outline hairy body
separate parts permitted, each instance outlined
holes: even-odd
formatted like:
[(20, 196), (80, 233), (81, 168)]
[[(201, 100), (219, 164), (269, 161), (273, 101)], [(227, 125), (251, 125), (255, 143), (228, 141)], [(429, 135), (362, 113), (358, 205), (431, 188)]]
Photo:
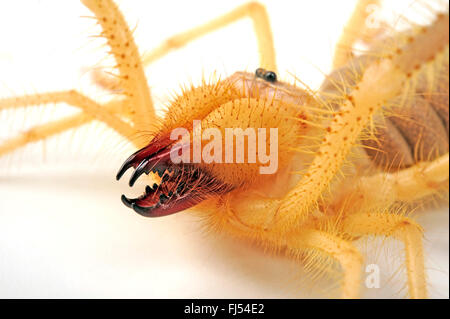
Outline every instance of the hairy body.
[[(272, 200), (278, 196), (273, 192), (265, 192), (270, 196), (264, 196), (263, 201), (264, 207), (263, 214), (257, 213), (247, 208), (253, 207), (245, 202), (249, 196), (252, 203), (255, 203), (255, 197), (252, 197), (252, 194), (235, 192), (232, 192), (226, 197), (229, 198), (234, 196), (234, 200), (231, 200), (232, 205), (243, 205), (240, 210), (239, 207), (230, 210), (227, 203), (221, 202), (220, 203), (223, 208), (228, 211), (236, 211), (238, 212), (241, 223), (233, 223), (233, 216), (228, 216), (228, 218), (224, 218), (225, 214), (217, 214), (217, 210), (210, 212), (212, 210), (207, 206), (217, 208), (217, 203), (211, 203), (211, 199), (200, 205), (206, 205), (205, 210), (211, 219), (212, 223), (221, 228), (225, 227), (235, 235), (252, 238), (253, 239), (257, 238), (264, 244), (272, 247), (276, 249), (286, 244), (285, 239), (287, 239), (286, 232), (289, 228), (289, 224), (281, 223), (279, 228), (275, 227), (275, 231), (272, 238), (267, 233), (263, 226), (261, 229), (261, 223), (265, 225), (269, 219), (276, 215), (276, 210), (280, 203), (279, 200)], [(298, 220), (305, 226), (311, 226), (308, 216), (305, 215)], [(236, 182), (233, 176), (238, 176), (238, 174), (235, 175), (231, 174), (231, 178), (228, 182), (232, 184)], [(287, 191), (283, 192), (282, 189), (278, 195), (282, 197), (287, 194)], [(309, 160), (299, 161), (292, 160), (293, 163), (299, 162), (301, 164)], [(248, 229), (249, 224), (251, 226), (257, 226), (258, 229)], [(238, 107), (246, 106), (242, 103), (234, 105)], [(247, 98), (244, 91), (244, 94), (239, 97), (248, 99)], [(337, 203), (338, 206), (342, 209), (341, 203)], [(311, 107), (317, 107), (317, 105), (308, 105)], [(328, 127), (324, 126), (324, 133)], [(218, 173), (218, 176), (225, 176), (222, 174)], [(373, 203), (373, 198), (368, 201)], [(291, 155), (290, 160), (295, 159)], [(269, 197), (270, 201), (266, 201), (267, 197)], [(292, 178), (286, 176), (283, 178)], [(352, 208), (356, 210), (357, 206)], [(334, 231), (339, 231), (338, 229), (334, 229)], [(241, 220), (245, 220), (244, 224)], [(237, 169), (242, 171), (239, 167)], [(301, 156), (305, 159), (304, 155)], [(250, 181), (248, 184), (252, 184)], [(305, 227), (306, 230), (309, 227)], [(252, 176), (251, 174), (247, 176)]]

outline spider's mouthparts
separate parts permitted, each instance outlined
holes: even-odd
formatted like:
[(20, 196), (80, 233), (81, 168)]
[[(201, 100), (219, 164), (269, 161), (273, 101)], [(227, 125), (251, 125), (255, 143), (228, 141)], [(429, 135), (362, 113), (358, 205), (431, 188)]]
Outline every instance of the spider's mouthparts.
[(198, 167), (191, 164), (174, 164), (170, 158), (170, 154), (173, 150), (171, 145), (163, 146), (161, 142), (152, 142), (151, 144), (136, 152), (129, 157), (124, 163), (117, 174), (116, 179), (119, 180), (130, 167), (136, 168), (129, 179), (129, 186), (132, 187), (136, 181), (143, 173), (147, 174), (152, 173), (157, 174), (161, 179), (159, 184), (155, 183), (152, 187), (146, 186), (144, 194), (137, 198), (131, 199), (122, 194), (121, 200), (124, 204), (139, 214), (146, 217), (155, 217), (164, 216), (185, 210), (212, 196), (226, 193), (231, 190), (230, 186), (218, 180)]

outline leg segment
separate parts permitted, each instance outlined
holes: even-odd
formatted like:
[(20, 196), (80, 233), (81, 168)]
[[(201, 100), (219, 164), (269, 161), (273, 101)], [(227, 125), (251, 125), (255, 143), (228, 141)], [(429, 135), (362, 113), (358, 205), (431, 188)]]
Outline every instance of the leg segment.
[(255, 33), (257, 38), (260, 57), (260, 66), (266, 69), (276, 71), (275, 51), (273, 42), (273, 38), (268, 15), (264, 6), (256, 2), (250, 2), (250, 3), (240, 6), (232, 11), (213, 20), (205, 24), (190, 30), (171, 37), (158, 47), (148, 54), (144, 55), (143, 60), (144, 65), (148, 65), (173, 50), (179, 48), (196, 39), (216, 30), (224, 27), (234, 22), (243, 18), (248, 17), (252, 19)]
[(442, 187), (443, 183), (448, 182), (449, 176), (449, 155), (448, 153), (431, 162), (421, 162), (409, 168), (393, 174), (388, 174), (384, 176), (383, 174), (367, 177), (367, 181), (362, 181), (368, 183), (377, 182), (377, 180), (385, 179), (387, 183), (389, 183), (394, 191), (397, 200), (406, 201), (412, 201), (433, 194)]
[[(15, 137), (11, 138), (2, 144), (0, 144), (0, 156), (13, 151), (29, 143), (36, 142), (61, 133), (68, 130), (79, 127), (94, 120), (94, 118), (84, 113), (83, 113), (68, 117), (41, 125), (32, 128), (26, 132), (22, 133)], [(105, 108), (114, 112), (119, 110), (119, 105), (112, 104), (105, 106)], [(142, 145), (135, 142), (137, 141), (133, 139), (137, 148), (142, 147)]]
[(94, 101), (75, 91), (64, 91), (58, 92), (40, 94), (4, 99), (0, 99), (0, 110), (23, 107), (34, 105), (53, 103), (66, 103), (73, 106), (79, 107), (84, 113), (61, 120), (39, 126), (33, 128), (27, 132), (4, 142), (0, 147), (0, 156), (28, 143), (42, 139), (79, 125), (81, 125), (93, 119), (103, 122), (123, 136), (128, 139), (134, 135), (136, 130), (115, 115), (114, 110), (120, 108), (116, 103), (106, 108), (98, 104)]
[(131, 32), (123, 16), (116, 5), (112, 0), (82, 0), (82, 3), (94, 13), (103, 30), (102, 34), (106, 39), (117, 64), (116, 67), (119, 72), (118, 78), (122, 89), (122, 94), (126, 96), (129, 100), (130, 109), (129, 111), (135, 125), (139, 124), (140, 127), (147, 127), (151, 124), (155, 117), (155, 112), (149, 89), (142, 65), (139, 53)]
[[(275, 52), (272, 33), (267, 12), (264, 6), (256, 2), (252, 2), (238, 7), (232, 11), (213, 20), (205, 24), (173, 36), (168, 39), (159, 46), (150, 52), (144, 55), (142, 59), (144, 67), (148, 65), (172, 51), (178, 49), (195, 40), (209, 33), (224, 27), (234, 22), (244, 18), (249, 17), (253, 22), (254, 29), (257, 39), (260, 61), (260, 67), (270, 70), (277, 71), (276, 65)], [(117, 89), (120, 86), (115, 79), (96, 69), (93, 74), (93, 79), (98, 85), (112, 91)]]
[[(139, 54), (131, 33), (122, 15), (112, 0), (81, 0), (94, 13), (103, 30), (102, 35), (106, 38), (117, 63), (117, 68), (120, 73), (118, 77), (122, 95), (126, 97), (126, 103), (118, 102), (111, 102), (104, 106), (100, 106), (92, 100), (75, 91), (48, 93), (5, 99), (0, 99), (0, 109), (13, 108), (39, 104), (56, 103), (63, 102), (83, 109), (83, 114), (66, 118), (58, 121), (35, 127), (27, 132), (4, 142), (0, 147), (0, 154), (4, 154), (30, 142), (39, 140), (83, 124), (95, 119), (105, 123), (127, 139), (131, 138), (136, 132), (134, 128), (115, 115), (115, 109), (119, 109), (120, 103), (120, 112), (124, 111), (130, 116), (135, 128), (140, 127), (148, 127), (155, 117), (154, 109), (149, 90), (143, 70)], [(129, 107), (123, 111), (122, 107)]]
[(344, 272), (344, 276), (342, 288), (342, 298), (358, 298), (361, 280), (362, 258), (360, 254), (352, 244), (340, 238), (326, 232), (315, 230), (302, 229), (300, 233), (292, 236), (291, 237), (288, 242), (288, 247), (291, 249), (313, 248), (321, 251), (329, 255), (338, 261), (341, 265)]
[(329, 207), (332, 211), (337, 212), (343, 210), (349, 213), (356, 213), (362, 210), (379, 209), (382, 207), (388, 207), (396, 201), (401, 201), (409, 203), (434, 194), (445, 188), (449, 178), (449, 155), (448, 153), (431, 162), (421, 162), (409, 168), (393, 173), (381, 173), (370, 176), (363, 176), (353, 183), (345, 183), (351, 186), (341, 188), (340, 193), (336, 193), (335, 198)]
[(63, 132), (70, 129), (78, 127), (89, 122), (92, 118), (87, 115), (83, 113), (78, 115), (66, 118), (61, 120), (48, 123), (44, 124), (45, 125), (36, 126), (29, 130), (7, 140), (0, 145), (0, 157), (6, 154), (26, 145), (27, 144), (48, 138), (49, 137)]
[(352, 47), (356, 41), (362, 39), (367, 31), (367, 19), (370, 12), (370, 6), (376, 7), (378, 0), (359, 0), (359, 1), (345, 27), (335, 48), (335, 54), (333, 60), (333, 69), (335, 69), (345, 65), (351, 57)]
[(357, 214), (346, 217), (343, 221), (343, 230), (353, 236), (376, 235), (392, 236), (404, 243), (406, 254), (406, 262), (409, 290), (410, 298), (420, 299), (427, 298), (427, 292), (423, 248), (422, 240), (423, 236), (421, 227), (412, 220), (404, 216), (391, 214), (371, 213), (365, 214)]

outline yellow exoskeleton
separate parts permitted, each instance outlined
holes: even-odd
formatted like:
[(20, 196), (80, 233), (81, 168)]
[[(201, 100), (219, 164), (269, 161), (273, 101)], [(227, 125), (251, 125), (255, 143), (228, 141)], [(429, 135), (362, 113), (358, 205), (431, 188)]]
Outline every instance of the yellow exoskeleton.
[[(132, 199), (122, 196), (123, 203), (143, 216), (153, 217), (171, 214), (193, 207), (212, 229), (259, 244), (269, 251), (282, 251), (296, 259), (304, 259), (313, 267), (324, 255), (339, 263), (343, 274), (341, 289), (342, 298), (358, 298), (361, 284), (363, 260), (352, 241), (363, 236), (378, 235), (397, 238), (404, 246), (410, 298), (427, 298), (427, 286), (424, 263), (422, 230), (419, 224), (406, 215), (413, 205), (427, 198), (448, 192), (448, 41), (449, 21), (448, 12), (436, 12), (428, 25), (413, 27), (403, 32), (369, 31), (366, 26), (369, 6), (377, 1), (359, 1), (339, 42), (333, 62), (334, 70), (326, 79), (319, 90), (302, 89), (278, 80), (274, 46), (267, 11), (258, 3), (246, 4), (204, 25), (174, 36), (153, 51), (141, 57), (126, 22), (114, 2), (109, 0), (81, 0), (90, 9), (103, 29), (102, 36), (106, 39), (117, 64), (118, 76), (112, 77), (96, 72), (95, 77), (98, 84), (109, 90), (119, 92), (114, 99), (102, 104), (76, 90), (45, 93), (0, 99), (0, 110), (52, 103), (66, 103), (82, 109), (80, 114), (33, 128), (0, 144), (0, 156), (31, 142), (38, 141), (94, 120), (104, 123), (132, 142), (138, 150), (124, 163), (117, 176), (119, 180), (128, 169), (134, 168), (130, 186), (144, 173), (150, 174), (153, 180), (140, 198)], [(260, 68), (255, 73), (237, 72), (227, 78), (189, 88), (172, 100), (164, 118), (157, 118), (143, 67), (168, 53), (203, 35), (245, 17), (250, 17), (254, 25), (260, 56)], [(170, 161), (170, 150), (174, 143), (170, 136), (174, 129), (183, 128), (193, 134), (192, 121), (200, 121), (202, 129), (217, 128), (224, 133), (227, 128), (277, 128), (278, 167), (274, 174), (259, 174), (263, 162), (225, 163), (208, 163), (176, 164)], [(366, 46), (362, 54), (354, 48), (360, 41)]]

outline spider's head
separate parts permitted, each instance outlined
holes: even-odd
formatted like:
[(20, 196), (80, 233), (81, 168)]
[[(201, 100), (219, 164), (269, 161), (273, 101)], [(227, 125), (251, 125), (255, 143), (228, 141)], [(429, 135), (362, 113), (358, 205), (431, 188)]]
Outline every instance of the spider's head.
[(287, 185), (286, 180), (291, 178), (286, 172), (286, 167), (290, 167), (296, 149), (301, 143), (301, 136), (306, 134), (309, 128), (305, 124), (308, 115), (301, 106), (309, 103), (311, 99), (304, 91), (277, 80), (275, 73), (259, 69), (253, 74), (239, 71), (225, 80), (212, 84), (206, 84), (186, 91), (172, 102), (158, 131), (150, 143), (127, 159), (117, 175), (117, 180), (131, 167), (136, 168), (129, 181), (131, 187), (143, 173), (152, 175), (156, 182), (152, 186), (147, 186), (144, 194), (138, 198), (132, 199), (122, 196), (124, 204), (144, 216), (153, 217), (167, 215), (184, 210), (208, 199), (218, 199), (228, 192), (265, 188), (278, 185), (281, 189)]

